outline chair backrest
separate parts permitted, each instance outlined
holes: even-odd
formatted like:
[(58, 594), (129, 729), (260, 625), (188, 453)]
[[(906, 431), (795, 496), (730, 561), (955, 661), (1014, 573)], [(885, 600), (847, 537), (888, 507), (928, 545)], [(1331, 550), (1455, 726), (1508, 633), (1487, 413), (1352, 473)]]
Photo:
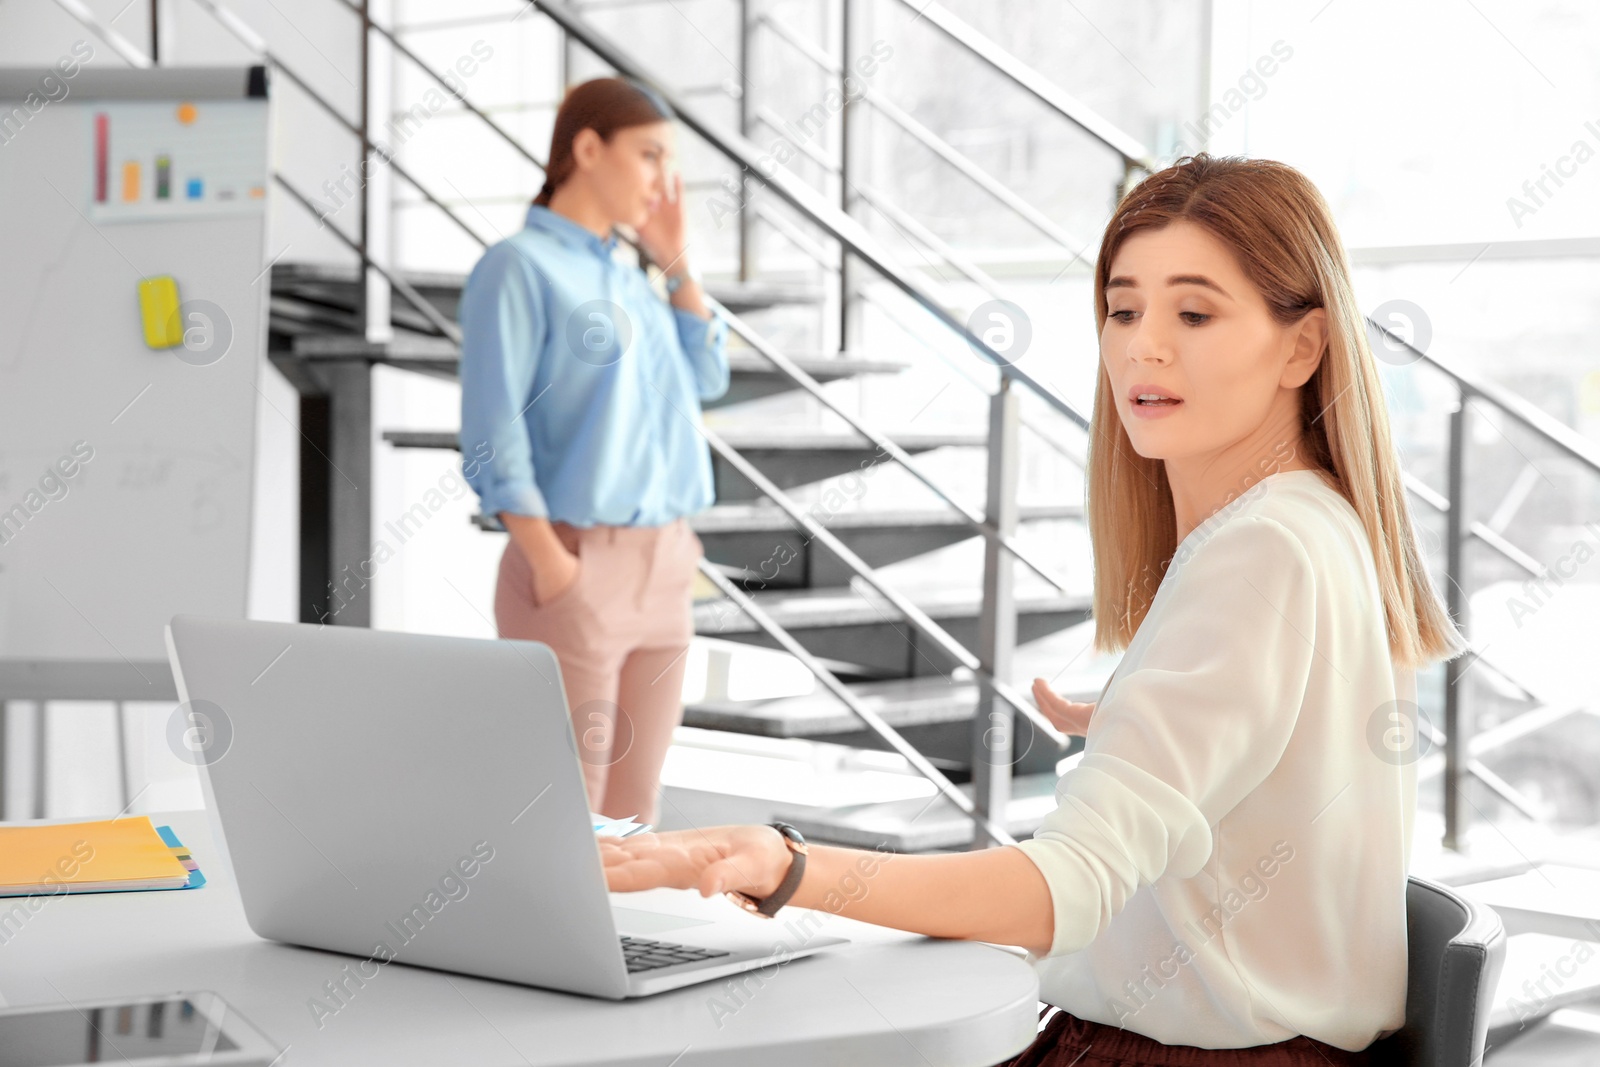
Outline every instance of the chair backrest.
[(1480, 1067), (1493, 997), (1504, 963), (1505, 933), (1499, 917), (1492, 909), (1476, 903), (1439, 884), (1412, 875), (1407, 886), (1408, 974), (1405, 1024), (1401, 1030), (1371, 1046), (1372, 1064), (1399, 1067)]

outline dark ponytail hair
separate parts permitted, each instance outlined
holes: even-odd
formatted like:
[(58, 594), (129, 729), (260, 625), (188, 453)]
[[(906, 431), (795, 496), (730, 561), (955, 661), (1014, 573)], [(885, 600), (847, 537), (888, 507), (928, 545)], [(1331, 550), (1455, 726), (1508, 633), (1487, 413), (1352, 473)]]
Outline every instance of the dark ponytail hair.
[(544, 184), (533, 204), (547, 206), (555, 190), (570, 177), (576, 167), (572, 148), (575, 136), (584, 129), (593, 129), (603, 141), (608, 141), (618, 129), (673, 120), (675, 116), (671, 108), (657, 92), (634, 80), (620, 77), (591, 79), (568, 90), (556, 115)]

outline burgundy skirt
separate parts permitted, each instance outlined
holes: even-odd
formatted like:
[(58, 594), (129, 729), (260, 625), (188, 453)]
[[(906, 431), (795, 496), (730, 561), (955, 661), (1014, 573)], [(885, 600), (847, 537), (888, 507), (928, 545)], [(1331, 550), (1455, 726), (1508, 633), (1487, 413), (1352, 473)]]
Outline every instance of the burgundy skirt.
[(1207, 1067), (1211, 1065), (1247, 1065), (1251, 1067), (1367, 1067), (1371, 1063), (1368, 1051), (1351, 1052), (1302, 1035), (1274, 1044), (1235, 1049), (1212, 1049), (1164, 1044), (1134, 1032), (1076, 1018), (1067, 1012), (1052, 1006), (1041, 1012), (1041, 1021), (1051, 1010), (1055, 1012), (1035, 1042), (1017, 1056), (995, 1067)]

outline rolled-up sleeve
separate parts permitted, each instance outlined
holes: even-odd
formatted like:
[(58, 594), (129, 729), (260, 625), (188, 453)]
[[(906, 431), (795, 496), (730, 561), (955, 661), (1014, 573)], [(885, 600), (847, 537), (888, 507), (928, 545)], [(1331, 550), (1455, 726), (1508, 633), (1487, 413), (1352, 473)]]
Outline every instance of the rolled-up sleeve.
[(547, 327), (547, 317), (537, 271), (513, 245), (504, 242), (491, 248), (476, 265), (463, 290), (459, 316), (462, 329), (460, 442), (464, 476), (480, 498), (482, 510), (491, 516), (502, 512), (548, 518), (547, 502), (537, 485), (529, 434), (523, 416), (530, 401)]
[(1015, 845), (1035, 863), (1049, 884), (1055, 928), (1048, 957), (1079, 951), (1101, 934), (1140, 886), (1164, 876), (1188, 879), (1203, 869), (1213, 850), (1212, 828), (1273, 771), (1289, 743), (1303, 702), (1315, 652), (1316, 588), (1311, 562), (1297, 536), (1276, 520), (1247, 514), (1225, 520), (1195, 547), (1183, 545), (1125, 660), (1129, 673), (1117, 676), (1091, 721), (1083, 758), (1057, 784), (1058, 805), (1031, 839)]
[(726, 352), (727, 323), (714, 310), (708, 320), (678, 307), (671, 307), (681, 345), (692, 366), (698, 394), (701, 400), (717, 399), (727, 391), (730, 381), (729, 363)]

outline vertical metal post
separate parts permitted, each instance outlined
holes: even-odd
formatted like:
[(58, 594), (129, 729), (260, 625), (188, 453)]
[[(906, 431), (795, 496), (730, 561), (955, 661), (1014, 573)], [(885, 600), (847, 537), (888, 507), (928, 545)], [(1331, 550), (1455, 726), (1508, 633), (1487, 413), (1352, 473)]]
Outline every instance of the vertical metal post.
[[(986, 686), (980, 686), (972, 736), (972, 778), (976, 817), (973, 849), (982, 849), (994, 844), (981, 826), (985, 816), (997, 826), (1006, 827), (1016, 749), (1015, 709)], [(1014, 535), (1018, 520), (1019, 416), (1018, 397), (1003, 374), (991, 399), (988, 437), (986, 522), (1008, 540)], [(978, 654), (981, 667), (997, 680), (1008, 681), (1016, 639), (1016, 609), (1014, 595), (1014, 558), (994, 537), (986, 540)]]
[(330, 518), (328, 535), (330, 582), (328, 620), (339, 625), (370, 626), (372, 622), (372, 500), (371, 496), (373, 403), (371, 366), (361, 358), (332, 363), (323, 370), (330, 387), (328, 460), (333, 469), (328, 479)]
[(47, 817), (48, 745), (49, 701), (45, 697), (33, 701), (35, 730), (34, 737), (34, 751), (33, 812), (32, 819), (43, 819)]
[(370, 74), (371, 18), (369, 0), (360, 0), (361, 36), (359, 50), (359, 73), (358, 112), (360, 141), (357, 174), (359, 212), (357, 242), (359, 258), (356, 296), (364, 335), (370, 334), (373, 317), (369, 301), (370, 287), (367, 283), (369, 248), (369, 227), (370, 207), (366, 180), (371, 146), (370, 135)]
[[(855, 22), (858, 12), (853, 0), (840, 0), (840, 36), (839, 91), (846, 99), (840, 111), (839, 184), (839, 202), (842, 211), (847, 217), (851, 215), (854, 201), (854, 179), (857, 163), (854, 143), (863, 117), (858, 104), (850, 100), (846, 91), (846, 83), (858, 31)], [(841, 353), (851, 351), (858, 334), (856, 318), (859, 310), (852, 292), (856, 275), (849, 251), (841, 240), (839, 244), (839, 260), (838, 280), (839, 290), (838, 349)]]
[(125, 812), (132, 801), (131, 784), (125, 715), (125, 703), (116, 700), (113, 704), (113, 712), (115, 719), (119, 780), (122, 804), (121, 810)]
[(160, 7), (159, 0), (151, 0), (149, 9), (150, 39), (150, 58), (152, 67), (159, 67), (161, 63), (161, 40)]
[[(1463, 388), (1456, 407), (1450, 414), (1448, 445), (1446, 534), (1445, 587), (1446, 606), (1452, 619), (1465, 633), (1467, 604), (1463, 589), (1466, 516), (1466, 501), (1464, 497), (1464, 459), (1468, 397)], [(1467, 665), (1466, 658), (1459, 656), (1446, 662), (1444, 702), (1444, 765), (1443, 782), (1444, 848), (1459, 850), (1464, 828), (1460, 792), (1467, 741), (1462, 723), (1460, 683)]]
[(364, 338), (378, 343), (392, 339), (391, 294), (387, 280), (372, 264), (390, 266), (390, 196), (389, 171), (376, 152), (374, 142), (393, 115), (392, 52), (384, 41), (374, 42), (373, 25), (393, 24), (391, 0), (362, 0), (361, 95), (361, 166), (357, 174), (360, 193), (361, 306)]
[[(755, 28), (751, 10), (752, 0), (738, 0), (739, 29), (738, 86), (738, 110), (740, 134), (747, 139), (751, 136), (753, 120), (751, 61), (753, 55)], [(741, 167), (739, 176), (738, 243), (739, 265), (739, 280), (750, 281), (756, 270), (754, 259), (754, 214), (750, 208), (751, 198), (756, 191), (757, 184), (745, 168)]]

